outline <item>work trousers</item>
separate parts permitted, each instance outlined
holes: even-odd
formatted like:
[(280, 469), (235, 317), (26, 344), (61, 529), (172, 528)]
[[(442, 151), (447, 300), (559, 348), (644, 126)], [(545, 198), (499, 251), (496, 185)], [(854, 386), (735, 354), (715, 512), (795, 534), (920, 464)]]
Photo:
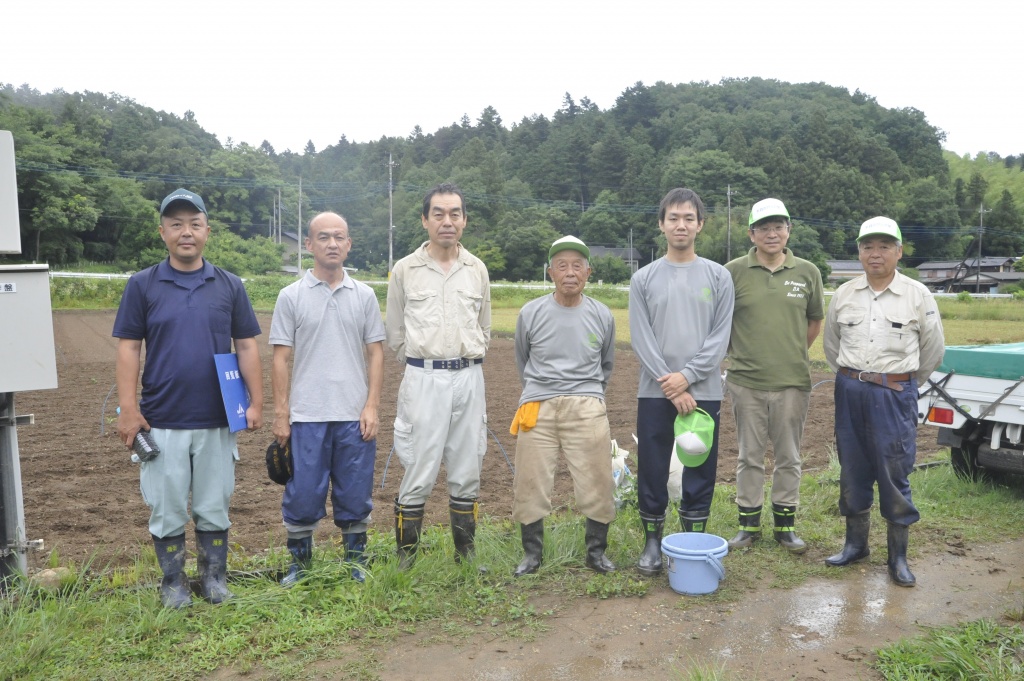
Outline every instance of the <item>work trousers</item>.
[(528, 431), (520, 430), (517, 437), (513, 510), (513, 520), (525, 524), (530, 524), (549, 515), (552, 509), (551, 499), (559, 451), (563, 452), (573, 481), (577, 507), (584, 516), (601, 523), (610, 523), (615, 517), (614, 492), (611, 458), (610, 429), (604, 400), (590, 396), (558, 396), (541, 402), (536, 425)]
[(365, 531), (368, 518), (372, 509), (372, 488), (377, 440), (363, 441), (358, 420), (339, 422), (294, 422), (291, 426), (291, 442), (294, 475), (285, 486), (282, 504), (282, 514), (285, 527), (292, 533), (312, 532), (320, 519), (326, 516), (326, 499), (330, 488), (334, 524), (346, 531)]
[(152, 428), (150, 432), (161, 453), (154, 458), (140, 465), (140, 489), (144, 500), (151, 510), (149, 529), (153, 536), (159, 538), (178, 536), (184, 533), (189, 519), (189, 498), (191, 492), (191, 515), (198, 531), (213, 532), (227, 530), (231, 525), (228, 515), (229, 505), (235, 483), (235, 463), (238, 458), (235, 434), (225, 427), (193, 430)]
[[(671, 461), (671, 457), (675, 456), (674, 422), (678, 412), (672, 402), (665, 398), (638, 398), (637, 434), (638, 438), (638, 471), (637, 478), (639, 511), (645, 515), (660, 516), (665, 513), (669, 499), (667, 486)], [(698, 400), (696, 405), (711, 416), (715, 424), (713, 443), (706, 461), (698, 467), (684, 467), (682, 475), (682, 494), (679, 510), (698, 516), (709, 514), (716, 482), (721, 401)]]
[(841, 466), (839, 510), (841, 515), (850, 516), (869, 510), (873, 501), (873, 485), (877, 483), (881, 516), (890, 522), (900, 525), (909, 525), (919, 520), (920, 515), (912, 501), (909, 480), (916, 459), (917, 385), (915, 378), (902, 383), (903, 391), (898, 391), (837, 373), (835, 388), (835, 422), (839, 461)]
[(765, 460), (768, 444), (772, 445), (774, 460), (771, 500), (775, 505), (798, 506), (801, 477), (801, 441), (809, 404), (810, 391), (793, 388), (774, 391), (757, 390), (728, 382), (728, 386), (737, 431), (738, 455), (736, 474), (736, 501), (739, 506), (751, 508), (762, 507), (764, 500)]
[(407, 365), (400, 388), (394, 430), (395, 453), (406, 470), (399, 488), (398, 503), (405, 505), (423, 505), (429, 497), (443, 461), (446, 469), (449, 496), (472, 501), (479, 496), (480, 471), (487, 444), (487, 420), (482, 363), (457, 370), (422, 368)]

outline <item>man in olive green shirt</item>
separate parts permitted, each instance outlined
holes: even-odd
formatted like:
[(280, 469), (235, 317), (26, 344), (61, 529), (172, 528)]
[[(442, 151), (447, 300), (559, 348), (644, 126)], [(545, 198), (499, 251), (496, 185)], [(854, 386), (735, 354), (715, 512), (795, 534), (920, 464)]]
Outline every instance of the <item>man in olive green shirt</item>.
[(749, 218), (749, 235), (754, 245), (747, 254), (726, 264), (734, 283), (736, 296), (728, 358), (727, 384), (737, 428), (738, 454), (736, 481), (740, 531), (728, 544), (733, 549), (748, 547), (760, 537), (760, 522), (764, 497), (765, 459), (768, 443), (772, 445), (775, 463), (771, 493), (775, 540), (792, 553), (804, 553), (807, 545), (795, 534), (795, 512), (798, 504), (801, 473), (800, 445), (811, 392), (808, 349), (820, 331), (824, 316), (821, 274), (814, 264), (794, 256), (786, 246), (791, 230), (790, 217), (782, 201), (770, 197), (753, 205)]

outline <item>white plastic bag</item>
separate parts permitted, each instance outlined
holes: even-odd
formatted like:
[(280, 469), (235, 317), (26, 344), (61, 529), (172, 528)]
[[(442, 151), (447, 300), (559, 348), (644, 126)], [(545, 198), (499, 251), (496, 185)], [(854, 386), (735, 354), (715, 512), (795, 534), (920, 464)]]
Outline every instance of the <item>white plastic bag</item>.
[(615, 487), (614, 497), (616, 508), (622, 508), (625, 498), (633, 489), (635, 485), (635, 479), (628, 467), (627, 460), (630, 452), (619, 447), (616, 440), (612, 439), (611, 444), (612, 465), (613, 479)]
[[(679, 502), (682, 495), (682, 474), (684, 466), (676, 455), (675, 450), (675, 443), (673, 442), (670, 459), (670, 468), (667, 488), (670, 502)], [(634, 443), (638, 443), (637, 435), (633, 434)]]

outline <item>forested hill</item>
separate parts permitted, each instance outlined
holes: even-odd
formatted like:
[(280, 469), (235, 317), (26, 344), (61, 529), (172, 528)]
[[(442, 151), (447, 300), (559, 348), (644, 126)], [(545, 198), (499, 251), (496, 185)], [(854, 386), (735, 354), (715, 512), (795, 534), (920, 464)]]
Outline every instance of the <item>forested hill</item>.
[[(958, 159), (954, 173), (942, 149), (943, 136), (917, 109), (885, 109), (869, 95), (819, 83), (791, 84), (759, 78), (708, 83), (635, 85), (628, 88), (604, 111), (585, 97), (577, 100), (567, 93), (559, 110), (507, 124), (492, 107), (448, 127), (365, 143), (350, 142), (340, 129), (338, 143), (317, 151), (311, 143), (300, 153), (222, 141), (204, 130), (189, 111), (182, 116), (155, 111), (120, 95), (57, 92), (43, 94), (28, 87), (0, 86), (0, 128), (15, 133), (22, 235), (26, 257), (63, 265), (84, 259), (120, 263), (130, 270), (157, 260), (164, 252), (155, 232), (157, 201), (178, 185), (195, 189), (205, 197), (214, 223), (242, 237), (268, 235), (279, 193), (284, 231), (296, 230), (300, 177), (303, 220), (326, 208), (343, 213), (355, 238), (349, 265), (380, 271), (388, 262), (388, 157), (393, 158), (394, 257), (404, 256), (424, 239), (418, 211), (424, 191), (441, 180), (455, 181), (466, 192), (469, 223), (463, 242), (488, 263), (494, 279), (539, 279), (548, 243), (569, 232), (594, 245), (637, 248), (644, 263), (658, 252), (657, 203), (668, 188), (685, 185), (698, 191), (710, 208), (710, 217), (698, 243), (699, 253), (722, 262), (747, 250), (746, 217), (750, 204), (768, 195), (782, 198), (797, 222), (790, 244), (798, 254), (823, 264), (825, 259), (853, 257), (856, 229), (867, 216), (890, 214), (903, 226), (908, 262), (957, 258), (972, 250), (980, 203), (993, 206), (985, 221), (984, 254), (1020, 255), (1024, 249), (1024, 225), (1015, 201), (1022, 200), (1021, 157)], [(1001, 181), (994, 183), (977, 166), (996, 164)]]

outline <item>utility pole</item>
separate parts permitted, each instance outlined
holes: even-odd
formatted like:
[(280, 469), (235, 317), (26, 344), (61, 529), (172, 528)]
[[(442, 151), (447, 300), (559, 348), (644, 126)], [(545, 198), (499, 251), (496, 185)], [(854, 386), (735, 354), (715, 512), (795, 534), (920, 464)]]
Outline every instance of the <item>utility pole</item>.
[(727, 184), (727, 255), (726, 260), (727, 262), (731, 261), (731, 196), (735, 193), (731, 189), (731, 184)]
[(389, 215), (388, 238), (389, 259), (388, 260), (388, 278), (389, 280), (393, 267), (393, 235), (394, 231), (393, 216), (393, 169), (401, 164), (392, 161), (392, 154), (389, 152), (387, 164), (384, 164), (388, 167), (389, 175), (388, 193), (389, 197)]
[(636, 260), (633, 256), (633, 230), (634, 229), (630, 228), (629, 235), (629, 259), (631, 275), (636, 273)]
[(297, 278), (302, 278), (302, 266), (301, 262), (302, 258), (302, 225), (301, 208), (302, 186), (302, 178), (300, 174), (298, 189), (297, 216)]
[(984, 210), (982, 201), (979, 205), (979, 243), (976, 273), (976, 294), (980, 292), (980, 277), (983, 251), (982, 250), (984, 229), (983, 226), (983, 215), (992, 209)]

